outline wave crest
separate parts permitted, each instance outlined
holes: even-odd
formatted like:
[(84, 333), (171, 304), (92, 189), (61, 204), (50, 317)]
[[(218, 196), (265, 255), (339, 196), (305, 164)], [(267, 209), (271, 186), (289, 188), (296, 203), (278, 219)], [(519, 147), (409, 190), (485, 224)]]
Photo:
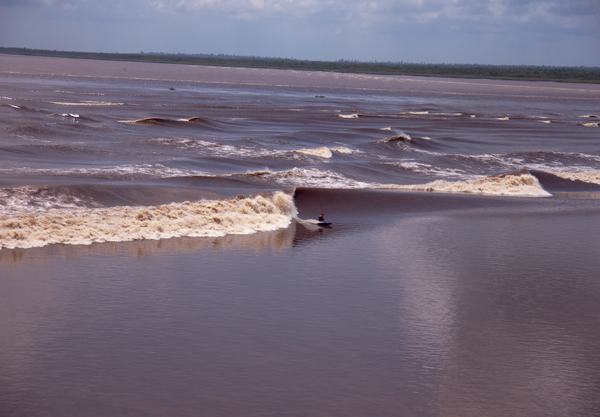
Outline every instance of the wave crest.
[(261, 231), (271, 231), (288, 227), (297, 213), (292, 196), (282, 192), (277, 192), (270, 196), (261, 195), (251, 198), (235, 198), (224, 200), (206, 200), (147, 207), (132, 207), (126, 206), (98, 209), (73, 208), (52, 210), (40, 215), (23, 214), (12, 216), (0, 216), (0, 248), (23, 248), (40, 247), (52, 244), (90, 244), (96, 242), (117, 242), (144, 239), (162, 239), (186, 236), (190, 237), (223, 236), (230, 234), (249, 234)]
[(408, 190), (451, 193), (461, 193), (500, 196), (535, 197), (548, 197), (552, 195), (544, 190), (536, 177), (528, 173), (524, 174), (514, 173), (516, 174), (505, 174), (501, 175), (455, 182), (440, 180), (424, 184), (412, 185), (401, 185), (390, 187)]
[(600, 171), (588, 171), (584, 172), (579, 172), (575, 173), (571, 172), (551, 172), (555, 175), (567, 179), (581, 181), (589, 183), (598, 184), (600, 185)]

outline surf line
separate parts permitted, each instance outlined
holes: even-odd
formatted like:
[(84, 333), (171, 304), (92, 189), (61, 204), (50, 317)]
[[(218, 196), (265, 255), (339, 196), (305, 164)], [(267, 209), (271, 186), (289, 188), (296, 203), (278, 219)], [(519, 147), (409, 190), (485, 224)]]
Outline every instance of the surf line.
[(54, 209), (42, 214), (25, 213), (8, 216), (0, 216), (0, 248), (26, 248), (41, 247), (52, 244), (88, 245), (93, 243), (131, 241), (145, 239), (163, 239), (177, 237), (218, 237), (230, 234), (249, 234), (261, 231), (271, 231), (287, 227), (298, 214), (292, 195), (279, 191), (269, 195), (260, 195), (244, 198), (239, 197), (223, 200), (205, 200), (148, 207), (138, 207), (123, 206), (108, 208), (82, 208)]

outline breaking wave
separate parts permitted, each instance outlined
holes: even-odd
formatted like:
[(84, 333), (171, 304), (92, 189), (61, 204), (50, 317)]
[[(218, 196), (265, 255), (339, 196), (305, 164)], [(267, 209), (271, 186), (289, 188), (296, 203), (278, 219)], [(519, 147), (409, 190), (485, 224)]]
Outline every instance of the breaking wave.
[(95, 101), (84, 101), (82, 102), (51, 102), (51, 103), (56, 105), (73, 106), (122, 106), (126, 104), (122, 102), (117, 102)]
[(590, 171), (586, 172), (580, 172), (576, 173), (572, 172), (553, 172), (553, 174), (562, 178), (569, 179), (575, 181), (581, 181), (589, 183), (598, 184), (600, 185), (600, 171)]
[(223, 157), (239, 156), (242, 157), (283, 157), (295, 154), (299, 154), (314, 157), (329, 159), (333, 156), (332, 151), (344, 154), (351, 154), (356, 152), (346, 147), (325, 147), (285, 150), (279, 150), (239, 145), (233, 145), (221, 143), (200, 139), (174, 138), (157, 138), (150, 141), (165, 146), (172, 146), (184, 150), (194, 150), (205, 154)]
[(289, 170), (272, 172), (273, 171), (258, 171), (241, 174), (233, 174), (229, 176), (233, 177), (268, 182), (289, 187), (307, 187), (330, 188), (377, 188), (379, 184), (354, 180), (335, 172), (327, 170), (323, 170), (315, 168), (294, 168)]
[(0, 169), (0, 173), (4, 175), (38, 175), (63, 176), (90, 177), (100, 179), (125, 179), (129, 180), (195, 176), (206, 176), (211, 174), (202, 171), (169, 167), (161, 164), (131, 164), (127, 165), (87, 168), (72, 168), (68, 169), (52, 168), (47, 169), (37, 168), (20, 168)]
[(385, 138), (380, 140), (379, 142), (384, 143), (396, 142), (401, 141), (410, 141), (412, 140), (411, 136), (405, 133), (401, 133), (401, 134)]
[(326, 147), (318, 147), (320, 148), (309, 149), (305, 149), (293, 150), (289, 152), (293, 152), (311, 156), (315, 156), (323, 158), (330, 158), (332, 157), (332, 153), (330, 149)]
[(289, 170), (276, 172), (266, 171), (261, 171), (229, 175), (233, 177), (268, 182), (284, 186), (295, 187), (306, 187), (348, 189), (398, 189), (402, 190), (449, 193), (463, 193), (496, 196), (536, 197), (547, 197), (552, 195), (544, 190), (536, 177), (526, 172), (500, 175), (460, 181), (448, 181), (440, 180), (423, 184), (409, 185), (387, 184), (360, 181), (352, 179), (332, 171), (313, 168), (294, 168)]
[(191, 122), (209, 124), (213, 121), (207, 118), (195, 116), (197, 117), (174, 119), (159, 117), (149, 117), (140, 119), (126, 120), (119, 120), (118, 123), (143, 124), (158, 124), (193, 123)]
[(224, 200), (207, 200), (146, 207), (134, 207), (124, 206), (108, 208), (70, 208), (54, 209), (42, 214), (23, 213), (18, 215), (0, 216), (0, 248), (23, 248), (40, 247), (52, 244), (89, 244), (99, 242), (117, 242), (144, 239), (162, 239), (186, 236), (190, 237), (223, 236), (230, 234), (249, 234), (261, 231), (271, 231), (288, 227), (297, 213), (292, 196), (281, 191), (269, 196), (261, 195), (251, 198), (235, 198)]
[(0, 189), (0, 216), (12, 216), (27, 213), (32, 215), (46, 212), (51, 209), (69, 209), (86, 207), (93, 203), (69, 194), (62, 193), (48, 187), (29, 186), (6, 189)]
[(505, 174), (476, 179), (453, 182), (440, 180), (424, 184), (414, 185), (402, 185), (392, 187), (407, 190), (450, 193), (461, 193), (500, 196), (531, 197), (548, 197), (552, 195), (544, 190), (541, 186), (537, 178), (528, 173), (517, 173), (513, 174)]
[(467, 174), (464, 170), (460, 169), (452, 168), (442, 168), (438, 167), (425, 163), (414, 161), (405, 161), (401, 162), (388, 162), (383, 164), (396, 167), (412, 172), (443, 177), (453, 177), (464, 178)]

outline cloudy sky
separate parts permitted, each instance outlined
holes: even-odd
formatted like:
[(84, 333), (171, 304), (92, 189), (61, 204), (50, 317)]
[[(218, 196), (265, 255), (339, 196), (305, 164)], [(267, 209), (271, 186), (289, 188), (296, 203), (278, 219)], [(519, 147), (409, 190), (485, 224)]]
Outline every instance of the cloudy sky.
[(0, 0), (0, 46), (82, 51), (119, 52), (215, 53), (322, 60), (403, 61), (407, 62), (600, 66), (600, 0)]

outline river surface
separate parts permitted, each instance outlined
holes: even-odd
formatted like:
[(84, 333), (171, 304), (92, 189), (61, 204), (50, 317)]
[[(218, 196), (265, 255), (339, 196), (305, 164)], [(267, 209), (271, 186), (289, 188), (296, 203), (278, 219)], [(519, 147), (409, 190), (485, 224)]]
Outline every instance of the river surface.
[[(151, 64), (0, 55), (0, 415), (4, 417), (101, 416), (589, 416), (600, 415), (600, 85), (450, 79)], [(315, 219), (323, 213), (332, 226), (322, 228)]]

